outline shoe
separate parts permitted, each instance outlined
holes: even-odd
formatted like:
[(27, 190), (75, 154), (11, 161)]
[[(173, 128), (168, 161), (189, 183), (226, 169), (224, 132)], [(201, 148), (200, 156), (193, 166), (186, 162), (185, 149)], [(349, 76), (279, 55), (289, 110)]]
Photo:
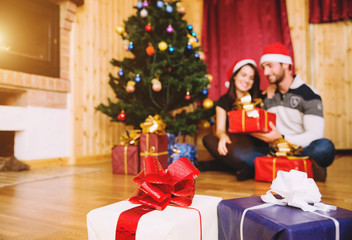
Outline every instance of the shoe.
[(312, 165), (313, 175), (314, 180), (320, 182), (325, 182), (327, 177), (327, 169), (324, 167), (320, 166), (314, 161), (312, 161)]
[(238, 181), (244, 181), (249, 179), (253, 179), (255, 175), (254, 168), (250, 167), (244, 167), (246, 168), (242, 168), (242, 169), (237, 171), (236, 173), (236, 177)]

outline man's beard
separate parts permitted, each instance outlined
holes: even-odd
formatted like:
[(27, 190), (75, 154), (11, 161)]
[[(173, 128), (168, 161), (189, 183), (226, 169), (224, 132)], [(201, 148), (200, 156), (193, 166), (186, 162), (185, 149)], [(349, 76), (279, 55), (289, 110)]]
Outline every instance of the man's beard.
[(271, 84), (275, 84), (277, 85), (282, 82), (285, 76), (285, 72), (284, 69), (280, 68), (282, 69), (277, 73), (272, 74), (273, 77), (274, 75), (274, 79), (272, 79), (268, 78), (268, 79)]

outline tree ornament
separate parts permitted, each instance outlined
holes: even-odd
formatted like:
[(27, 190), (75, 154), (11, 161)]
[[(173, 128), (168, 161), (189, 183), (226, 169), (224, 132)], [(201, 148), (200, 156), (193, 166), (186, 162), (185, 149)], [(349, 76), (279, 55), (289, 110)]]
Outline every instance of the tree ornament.
[(210, 121), (204, 120), (202, 122), (202, 126), (205, 130), (206, 129), (210, 128), (211, 124), (208, 122)]
[(163, 8), (164, 6), (164, 2), (160, 0), (158, 2), (157, 0), (157, 4), (156, 2), (158, 8)]
[(196, 47), (197, 43), (197, 41), (195, 37), (191, 36), (188, 40), (188, 43), (192, 45), (192, 47)]
[(137, 74), (134, 79), (134, 81), (138, 83), (139, 82), (141, 81), (141, 78), (139, 74)]
[(187, 90), (185, 97), (186, 100), (190, 100), (191, 99), (190, 92)]
[(166, 50), (168, 46), (166, 42), (163, 41), (158, 44), (158, 48), (162, 51)]
[(150, 5), (149, 4), (147, 0), (144, 0), (142, 4), (142, 7), (146, 7)]
[(128, 51), (129, 43), (130, 42), (126, 39), (124, 40), (123, 41), (123, 45), (125, 50)]
[(208, 80), (210, 84), (213, 80), (213, 76), (212, 75), (208, 73), (208, 74), (205, 75), (205, 76)]
[(166, 8), (166, 12), (171, 13), (173, 12), (173, 7), (171, 5), (167, 5)]
[(187, 43), (186, 49), (188, 50), (192, 50), (192, 45), (189, 43)]
[(204, 52), (200, 51), (201, 52), (197, 52), (199, 53), (199, 57), (201, 60), (205, 60), (205, 57)]
[(174, 47), (170, 45), (169, 48), (168, 48), (170, 53), (173, 53), (175, 51)]
[(126, 116), (125, 112), (124, 111), (123, 109), (119, 114), (118, 116), (118, 120), (123, 121), (125, 120)]
[(154, 78), (151, 82), (152, 82), (152, 87), (153, 91), (157, 92), (161, 91), (162, 87), (161, 83), (158, 79)]
[(137, 9), (142, 9), (143, 5), (142, 1), (138, 1), (136, 5)]
[(135, 90), (135, 84), (136, 82), (130, 80), (130, 81), (127, 82), (126, 91), (129, 93), (133, 93)]
[(143, 18), (147, 17), (148, 15), (148, 11), (146, 9), (142, 9), (140, 12), (140, 16)]
[(205, 109), (209, 109), (213, 107), (213, 101), (211, 99), (207, 98), (205, 100), (204, 98), (203, 105), (203, 106)]
[(194, 30), (193, 29), (193, 26), (191, 25), (187, 25), (187, 29), (190, 31)]
[(167, 33), (171, 33), (175, 30), (174, 29), (171, 25), (170, 23), (166, 29)]
[(208, 91), (205, 87), (202, 91), (203, 96), (204, 95), (207, 95), (208, 93)]
[(115, 30), (118, 34), (122, 34), (126, 31), (125, 30), (124, 26), (120, 25), (118, 25), (115, 29)]
[(181, 2), (177, 2), (176, 4), (177, 10), (180, 14), (185, 14), (185, 9)]
[(132, 50), (134, 46), (133, 47), (133, 42), (130, 42), (128, 46), (128, 49), (131, 50)]
[(214, 124), (214, 120), (210, 119), (209, 122), (212, 126)]
[(152, 31), (152, 26), (149, 22), (145, 27), (145, 31), (149, 32)]
[(194, 37), (196, 37), (198, 35), (194, 32), (193, 32), (190, 34)]
[(155, 51), (154, 47), (151, 45), (150, 45), (146, 48), (146, 52), (148, 56), (150, 56), (154, 55)]
[(196, 59), (199, 59), (199, 53), (196, 52), (194, 55)]
[(118, 75), (118, 76), (122, 77), (124, 74), (123, 70), (119, 70)]

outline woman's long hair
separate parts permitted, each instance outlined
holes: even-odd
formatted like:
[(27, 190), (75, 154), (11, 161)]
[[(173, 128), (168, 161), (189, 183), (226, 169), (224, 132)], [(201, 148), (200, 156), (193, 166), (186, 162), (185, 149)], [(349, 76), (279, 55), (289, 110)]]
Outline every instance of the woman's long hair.
[(254, 71), (254, 82), (252, 87), (249, 91), (249, 93), (252, 97), (252, 99), (261, 97), (260, 90), (260, 78), (259, 73), (257, 69), (253, 64), (249, 63), (248, 63), (244, 65), (231, 75), (231, 76), (230, 80), (229, 78), (230, 84), (229, 88), (226, 94), (230, 97), (232, 102), (234, 102), (236, 99), (237, 98), (236, 89), (234, 78), (243, 67), (247, 65), (251, 67)]

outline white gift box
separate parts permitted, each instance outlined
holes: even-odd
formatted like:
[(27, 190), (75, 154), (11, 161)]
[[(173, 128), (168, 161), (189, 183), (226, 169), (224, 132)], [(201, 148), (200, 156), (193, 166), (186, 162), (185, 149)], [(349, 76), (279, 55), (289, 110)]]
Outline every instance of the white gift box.
[[(217, 205), (222, 199), (218, 197), (198, 195), (195, 195), (191, 206), (185, 208), (169, 205), (162, 211), (155, 210), (143, 215), (139, 220), (136, 232), (136, 240), (200, 240), (202, 235), (203, 240), (218, 240), (218, 228)], [(120, 214), (126, 210), (140, 205), (138, 204), (133, 204), (126, 200), (92, 210), (87, 215), (88, 240), (115, 240), (115, 234), (117, 222)]]

